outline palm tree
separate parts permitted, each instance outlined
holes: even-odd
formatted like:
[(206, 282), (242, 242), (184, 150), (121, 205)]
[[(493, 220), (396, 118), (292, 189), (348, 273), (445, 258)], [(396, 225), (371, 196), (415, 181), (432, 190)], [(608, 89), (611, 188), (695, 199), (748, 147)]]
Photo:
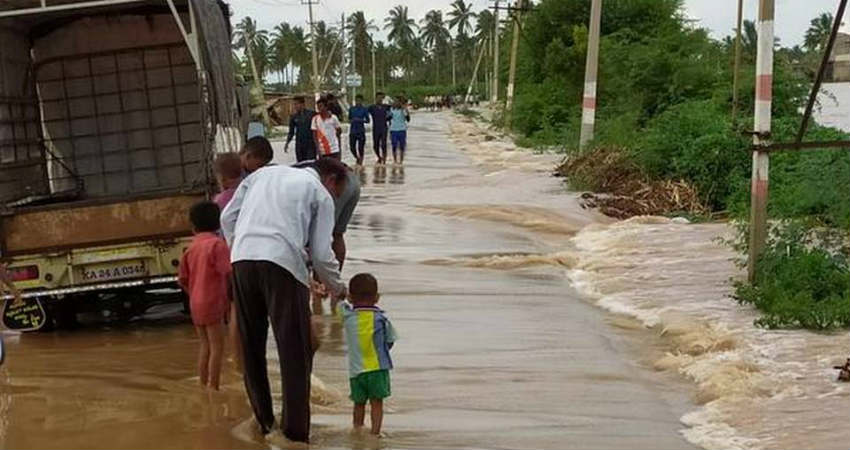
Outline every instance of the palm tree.
[(261, 84), (262, 83), (253, 53), (256, 46), (257, 33), (256, 22), (249, 17), (245, 17), (235, 28), (234, 35), (234, 47), (245, 51), (245, 54), (248, 60), (255, 83)]
[[(292, 63), (290, 79), (294, 84), (303, 85), (310, 78), (301, 76), (309, 66), (311, 56), (307, 36), (303, 27), (298, 26), (294, 26), (291, 30), (289, 47), (291, 53)], [(300, 76), (295, 75), (296, 65)]]
[(491, 46), (494, 33), (495, 17), (493, 13), (488, 9), (484, 9), (477, 14), (477, 19), (474, 36), (475, 40), (481, 45), (486, 45), (485, 56), (486, 58), (483, 69), (486, 86), (490, 87), (489, 80), (489, 76), (491, 69), (490, 56), (493, 50)]
[(292, 55), (290, 46), (292, 29), (288, 23), (281, 23), (272, 30), (272, 40), (271, 44), (273, 49), (273, 59), (274, 67), (279, 74), (281, 82), (286, 83), (285, 75), (286, 69), (292, 61)]
[(809, 29), (805, 32), (804, 46), (808, 51), (815, 52), (822, 52), (831, 33), (834, 19), (833, 13), (824, 13), (819, 16), (811, 20)]
[[(257, 93), (262, 99), (263, 89), (262, 71), (258, 70), (257, 62), (254, 54), (258, 48), (258, 44), (262, 42), (267, 42), (267, 32), (264, 30), (258, 31), (255, 21), (249, 17), (245, 17), (236, 27), (234, 34), (234, 44), (237, 49), (243, 49), (250, 65)], [(268, 115), (266, 110), (262, 107), (264, 123), (269, 123)]]
[(410, 72), (410, 66), (411, 56), (407, 51), (414, 47), (414, 42), (416, 38), (415, 32), (418, 28), (415, 20), (409, 17), (407, 7), (399, 5), (389, 11), (389, 15), (385, 20), (385, 30), (389, 30), (388, 39), (390, 42), (394, 43), (397, 48), (401, 50), (405, 75), (409, 80)]
[(440, 55), (444, 53), (451, 38), (450, 32), (446, 27), (441, 11), (437, 10), (430, 10), (421, 22), (420, 35), (425, 48), (430, 49), (436, 66), (436, 71), (435, 84), (439, 84), (440, 62)]
[(346, 29), (354, 42), (354, 58), (357, 62), (357, 66), (364, 74), (364, 80), (367, 79), (371, 80), (371, 78), (365, 76), (371, 69), (371, 56), (372, 38), (371, 36), (372, 32), (379, 31), (373, 20), (367, 20), (363, 11), (357, 11), (347, 18)]
[(415, 31), (418, 28), (414, 19), (408, 17), (408, 7), (399, 5), (389, 11), (389, 15), (385, 20), (384, 30), (389, 30), (388, 39), (391, 43), (398, 45), (400, 47), (413, 41), (415, 37)]
[(494, 29), (495, 22), (495, 17), (491, 11), (486, 9), (481, 11), (477, 15), (477, 23), (476, 23), (474, 36), (479, 42), (490, 37)]
[(336, 38), (336, 29), (327, 26), (326, 22), (322, 21), (318, 21), (314, 26), (314, 33), (319, 61), (322, 61), (330, 52)]
[(464, 0), (455, 0), (451, 5), (452, 9), (448, 14), (450, 18), (449, 21), (449, 28), (456, 31), (458, 36), (466, 36), (468, 32), (472, 31), (472, 25), (471, 20), (477, 15), (472, 12), (472, 4), (465, 3)]

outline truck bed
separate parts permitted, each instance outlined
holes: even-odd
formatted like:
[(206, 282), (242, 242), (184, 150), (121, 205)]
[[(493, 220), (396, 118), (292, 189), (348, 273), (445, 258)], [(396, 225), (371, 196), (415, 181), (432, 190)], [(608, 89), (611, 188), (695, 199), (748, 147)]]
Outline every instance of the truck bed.
[(175, 195), (109, 202), (99, 201), (93, 204), (85, 202), (60, 204), (19, 210), (13, 215), (0, 218), (0, 233), (3, 255), (10, 256), (90, 246), (106, 245), (162, 237), (190, 236), (191, 232), (187, 211), (192, 204), (204, 198), (202, 194), (173, 194)]

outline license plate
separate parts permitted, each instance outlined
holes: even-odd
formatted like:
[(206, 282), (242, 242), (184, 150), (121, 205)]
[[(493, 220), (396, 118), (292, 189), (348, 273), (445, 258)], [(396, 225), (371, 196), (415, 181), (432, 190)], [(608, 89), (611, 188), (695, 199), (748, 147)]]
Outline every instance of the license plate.
[(81, 271), (81, 280), (84, 282), (90, 282), (131, 278), (139, 277), (147, 275), (147, 268), (144, 261), (140, 260), (134, 260), (132, 261), (124, 261), (115, 263), (92, 265), (83, 267)]

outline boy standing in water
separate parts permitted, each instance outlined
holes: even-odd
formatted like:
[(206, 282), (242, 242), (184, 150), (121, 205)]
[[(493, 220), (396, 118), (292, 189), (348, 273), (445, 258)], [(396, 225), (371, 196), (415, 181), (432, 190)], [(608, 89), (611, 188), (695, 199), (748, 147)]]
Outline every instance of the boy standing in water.
[(393, 326), (382, 310), (376, 306), (379, 299), (377, 280), (370, 274), (362, 273), (354, 276), (349, 283), (349, 295), (351, 302), (342, 302), (339, 307), (339, 313), (342, 319), (347, 347), (351, 393), (350, 397), (354, 404), (353, 411), (353, 425), (357, 430), (364, 426), (366, 401), (371, 404), (371, 434), (380, 435), (383, 418), (383, 399), (391, 395), (389, 372), (393, 367), (389, 352), (397, 338)]
[(201, 385), (219, 390), (220, 375), (225, 333), (224, 320), (229, 309), (227, 293), (227, 281), (231, 274), (230, 253), (226, 243), (217, 233), (220, 228), (220, 209), (214, 202), (203, 201), (194, 205), (190, 210), (189, 215), (195, 236), (189, 247), (183, 254), (179, 267), (179, 283), (189, 296), (191, 317), (200, 341), (200, 347), (198, 359), (198, 369)]
[(407, 109), (402, 103), (403, 99), (396, 101), (390, 111), (390, 135), (394, 160), (395, 165), (399, 163), (403, 164), (406, 147), (407, 128), (407, 124), (410, 120), (410, 115)]

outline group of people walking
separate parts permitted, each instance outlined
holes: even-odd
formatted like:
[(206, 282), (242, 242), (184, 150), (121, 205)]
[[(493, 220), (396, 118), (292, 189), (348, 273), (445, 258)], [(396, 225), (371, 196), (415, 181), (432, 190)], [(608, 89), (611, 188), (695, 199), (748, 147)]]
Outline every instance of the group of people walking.
[[(375, 103), (364, 107), (362, 95), (357, 95), (354, 104), (348, 109), (349, 131), (349, 148), (359, 168), (365, 163), (366, 125), (371, 123), (372, 144), (379, 166), (387, 163), (388, 137), (395, 164), (403, 164), (407, 145), (407, 130), (410, 119), (410, 114), (403, 98), (396, 99), (392, 104), (385, 103), (386, 95), (378, 91), (375, 99)], [(289, 122), (289, 129), (285, 148), (287, 152), (291, 141), (295, 139), (296, 159), (300, 162), (326, 156), (342, 159), (342, 109), (336, 97), (331, 94), (320, 96), (316, 103), (316, 111), (307, 109), (305, 97), (295, 97), (294, 102), (294, 110)]]
[[(211, 201), (201, 201), (188, 212), (196, 236), (180, 260), (178, 280), (190, 297), (191, 314), (200, 342), (198, 369), (201, 385), (218, 390), (228, 322), (236, 359), (242, 370), (246, 392), (261, 433), (269, 433), (276, 424), (266, 360), (266, 343), (270, 325), (277, 345), (283, 388), (283, 406), (279, 425), (286, 439), (308, 442), (310, 426), (310, 385), (313, 357), (319, 345), (310, 310), (311, 287), (320, 284), (338, 305), (347, 345), (354, 427), (362, 427), (367, 401), (372, 407), (372, 433), (379, 435), (383, 418), (383, 400), (390, 395), (389, 371), (392, 367), (389, 351), (396, 339), (394, 329), (382, 310), (376, 306), (379, 297), (377, 279), (366, 273), (355, 275), (347, 286), (340, 277), (346, 254), (345, 233), (360, 197), (359, 175), (339, 160), (341, 129), (328, 98), (323, 98), (310, 120), (314, 146), (295, 140), (299, 162), (292, 166), (274, 165), (271, 143), (264, 137), (251, 137), (239, 153), (219, 154), (214, 164), (221, 192)], [(307, 114), (303, 108), (294, 116), (296, 133), (301, 133)]]

